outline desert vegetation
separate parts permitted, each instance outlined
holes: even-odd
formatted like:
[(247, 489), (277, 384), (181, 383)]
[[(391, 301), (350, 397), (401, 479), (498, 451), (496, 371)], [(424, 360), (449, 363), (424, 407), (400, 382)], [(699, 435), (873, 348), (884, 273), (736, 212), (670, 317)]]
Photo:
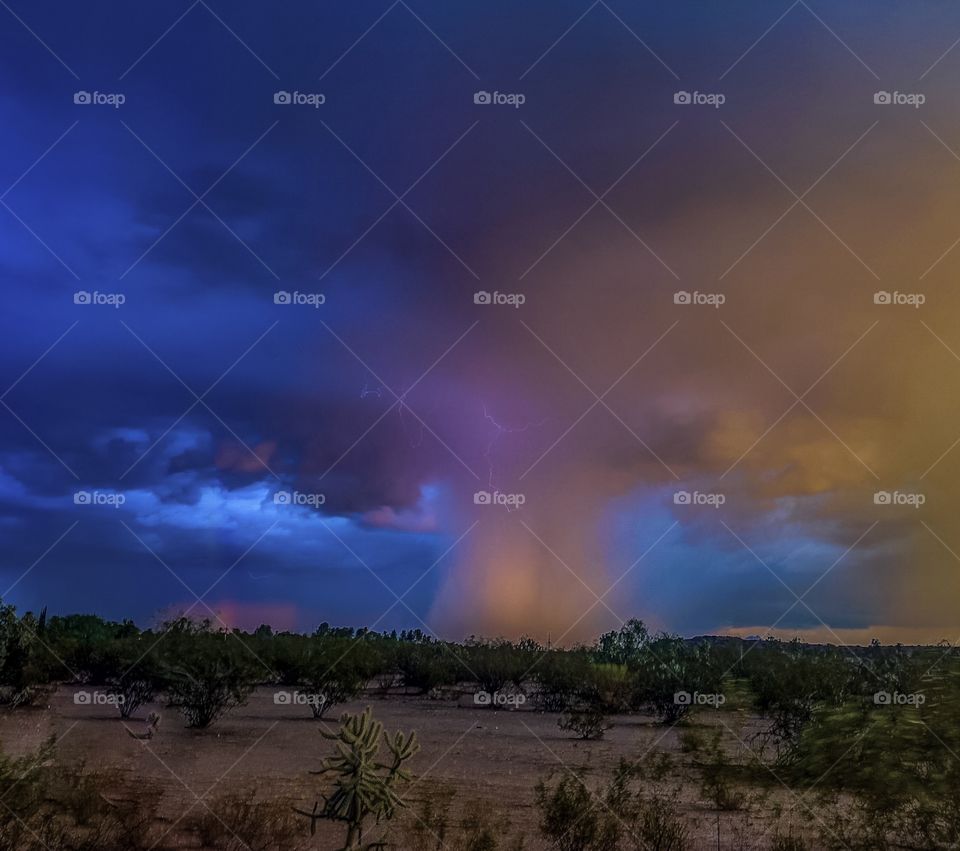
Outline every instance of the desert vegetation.
[[(462, 643), (439, 641), (420, 632), (386, 633), (321, 626), (312, 634), (227, 630), (210, 621), (177, 618), (151, 630), (89, 616), (47, 617), (0, 607), (0, 694), (7, 722), (41, 717), (58, 690), (70, 690), (78, 712), (85, 706), (157, 756), (178, 728), (192, 735), (192, 749), (216, 740), (256, 694), (268, 696), (279, 723), (301, 724), (281, 782), (225, 783), (182, 814), (164, 815), (164, 784), (133, 781), (102, 760), (67, 758), (53, 738), (25, 748), (8, 739), (0, 764), (0, 850), (183, 848), (261, 849), (338, 848), (472, 849), (556, 848), (565, 851), (720, 848), (931, 849), (955, 847), (960, 838), (960, 661), (952, 647), (814, 646), (768, 639), (687, 639), (650, 633), (636, 620), (600, 637), (594, 645), (565, 648), (473, 637)], [(509, 721), (519, 736), (541, 717), (551, 722), (529, 738), (549, 755), (566, 746), (567, 760), (540, 759), (508, 793), (467, 781), (456, 789), (427, 775), (447, 754), (426, 751), (437, 712), (465, 715), (468, 727), (496, 734)], [(410, 707), (412, 722), (388, 736), (379, 717), (397, 702)]]

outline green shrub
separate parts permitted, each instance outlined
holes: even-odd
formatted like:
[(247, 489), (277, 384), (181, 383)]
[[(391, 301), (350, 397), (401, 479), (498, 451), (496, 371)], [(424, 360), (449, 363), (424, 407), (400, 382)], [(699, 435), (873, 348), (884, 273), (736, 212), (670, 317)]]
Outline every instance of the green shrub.
[(190, 728), (206, 728), (232, 708), (243, 705), (262, 677), (262, 672), (249, 654), (249, 650), (233, 635), (224, 631), (213, 632), (208, 621), (197, 624), (182, 619), (168, 626), (161, 643), (163, 669), (162, 680), (168, 706), (177, 708)]
[(605, 732), (613, 726), (607, 719), (606, 715), (601, 708), (593, 706), (578, 710), (572, 710), (558, 720), (558, 726), (561, 730), (573, 732), (578, 738), (586, 740), (596, 740), (602, 738)]
[(362, 693), (370, 679), (376, 672), (379, 659), (363, 639), (312, 638), (301, 642), (287, 674), (299, 691), (307, 697), (307, 702), (315, 718), (323, 718), (334, 707), (340, 705)]
[(617, 851), (622, 835), (622, 823), (617, 814), (606, 805), (601, 792), (591, 792), (582, 780), (568, 774), (563, 776), (552, 786), (542, 781), (535, 788), (536, 803), (540, 811), (540, 832), (558, 851)]
[(56, 662), (38, 634), (41, 629), (40, 621), (28, 613), (21, 618), (17, 617), (14, 607), (0, 604), (0, 704), (14, 708), (32, 704), (49, 693), (53, 687), (49, 684), (55, 670), (59, 670), (63, 676), (69, 673), (61, 664)]
[(226, 793), (212, 800), (205, 806), (198, 804), (188, 823), (189, 827), (197, 836), (204, 847), (221, 851), (286, 851), (300, 847), (301, 828), (288, 799), (257, 800), (255, 791)]
[(437, 643), (410, 643), (401, 645), (397, 662), (403, 685), (408, 688), (412, 688), (421, 693), (428, 693), (437, 688), (456, 684), (466, 671), (462, 663), (454, 656), (452, 651)]
[(718, 694), (720, 690), (723, 669), (707, 643), (692, 644), (678, 637), (664, 635), (648, 642), (631, 663), (630, 669), (633, 676), (633, 692), (631, 702), (634, 708), (650, 710), (662, 723), (676, 723), (694, 708), (692, 703), (679, 701), (678, 694)]
[(509, 685), (520, 692), (523, 688), (523, 678), (535, 660), (532, 652), (521, 650), (508, 641), (502, 639), (490, 641), (471, 638), (463, 647), (465, 675), (474, 679), (480, 690), (492, 695), (505, 691)]

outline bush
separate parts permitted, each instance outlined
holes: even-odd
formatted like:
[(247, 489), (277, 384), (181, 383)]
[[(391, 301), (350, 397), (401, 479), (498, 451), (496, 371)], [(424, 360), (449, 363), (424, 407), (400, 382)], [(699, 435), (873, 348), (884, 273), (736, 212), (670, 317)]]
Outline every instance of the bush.
[(573, 732), (579, 738), (585, 740), (596, 740), (602, 738), (606, 730), (610, 729), (613, 725), (607, 721), (607, 715), (598, 707), (587, 707), (580, 710), (572, 710), (558, 720), (558, 725), (561, 730)]
[(774, 836), (771, 843), (770, 851), (808, 851), (809, 847), (805, 840), (791, 832), (785, 835), (778, 831)]
[(117, 698), (117, 705), (122, 719), (130, 719), (140, 707), (151, 702), (162, 685), (162, 680), (152, 639), (150, 643), (135, 638), (118, 641), (109, 652), (101, 655), (103, 667), (103, 680), (107, 688), (108, 693)]
[(756, 710), (771, 721), (768, 729), (757, 735), (761, 749), (773, 744), (777, 761), (783, 765), (795, 759), (797, 746), (802, 733), (812, 723), (817, 707), (839, 707), (849, 696), (858, 679), (858, 672), (848, 659), (832, 653), (814, 653), (804, 650), (796, 641), (784, 646), (779, 642), (769, 641), (753, 653), (747, 671)]
[(702, 730), (691, 727), (682, 730), (678, 736), (681, 753), (696, 754), (702, 750), (706, 743), (706, 739)]
[(536, 801), (541, 813), (540, 828), (544, 836), (560, 851), (617, 851), (628, 847), (641, 851), (686, 851), (688, 830), (679, 812), (679, 788), (668, 789), (662, 782), (673, 766), (668, 755), (636, 763), (621, 761), (607, 786), (591, 792), (580, 779), (566, 774), (554, 787), (542, 782), (536, 786)]
[(461, 825), (460, 834), (455, 839), (455, 847), (464, 851), (497, 851), (501, 848), (500, 837), (507, 837), (510, 827), (509, 820), (504, 817), (502, 813), (498, 812), (487, 802), (474, 801), (467, 805)]
[(456, 793), (453, 789), (440, 783), (428, 781), (421, 782), (421, 787), (425, 790), (416, 811), (411, 811), (410, 818), (406, 820), (403, 842), (401, 846), (412, 851), (441, 851), (450, 847), (449, 836), (451, 829), (450, 807)]
[(164, 655), (163, 689), (166, 695), (168, 706), (177, 708), (190, 728), (206, 728), (232, 708), (245, 704), (247, 699), (259, 682), (259, 672), (248, 655), (249, 651), (229, 633), (212, 631), (209, 622), (194, 624), (181, 620), (168, 627), (168, 635), (161, 644)]
[(602, 799), (601, 793), (592, 793), (582, 780), (571, 775), (565, 775), (552, 787), (542, 781), (535, 787), (536, 803), (540, 811), (540, 832), (560, 851), (616, 851), (622, 835), (621, 821)]
[(189, 826), (198, 837), (204, 847), (224, 851), (285, 851), (299, 847), (300, 826), (293, 811), (291, 801), (286, 799), (258, 800), (254, 791), (240, 793), (232, 791), (213, 800), (205, 807), (201, 804), (197, 804), (198, 813), (193, 814), (189, 821)]
[(621, 665), (629, 665), (637, 661), (649, 643), (650, 637), (645, 625), (639, 619), (630, 619), (618, 630), (609, 632), (600, 636), (594, 651), (594, 656), (598, 662)]
[(52, 738), (38, 750), (16, 760), (0, 754), (0, 797), (5, 805), (0, 808), (0, 851), (131, 851), (153, 847), (150, 838), (158, 796), (153, 790), (139, 790), (136, 801), (110, 800), (109, 790), (121, 786), (116, 778), (100, 773), (89, 772), (83, 764), (75, 767), (65, 767), (54, 764), (54, 742)]
[(42, 630), (42, 618), (39, 622), (29, 613), (20, 619), (12, 606), (0, 604), (0, 703), (14, 708), (32, 704), (53, 689), (49, 685), (52, 675), (53, 658), (38, 637), (37, 632)]
[(36, 750), (17, 759), (0, 752), (0, 794), (5, 806), (0, 808), (0, 847), (16, 848), (16, 839), (23, 838), (26, 843), (29, 830), (39, 818), (47, 796), (49, 773), (44, 770), (53, 757), (55, 737), (52, 737)]
[(157, 681), (154, 677), (142, 676), (133, 672), (108, 682), (108, 693), (117, 698), (117, 705), (121, 718), (129, 720), (139, 708), (153, 700), (157, 691)]
[(561, 712), (566, 710), (577, 702), (582, 692), (584, 682), (588, 680), (592, 664), (586, 653), (578, 651), (551, 650), (542, 655), (533, 665), (531, 673), (537, 685), (537, 701), (540, 709), (551, 712)]
[(379, 659), (363, 639), (325, 639), (312, 638), (302, 641), (287, 671), (287, 675), (295, 686), (308, 697), (307, 702), (315, 718), (323, 718), (333, 707), (340, 705), (362, 693), (370, 679), (376, 672)]
[[(746, 800), (746, 794), (733, 784), (742, 771), (742, 766), (731, 762), (724, 748), (721, 730), (715, 729), (705, 749), (704, 759), (699, 764), (701, 775), (701, 793), (717, 810), (726, 811), (741, 810)], [(697, 742), (697, 753), (704, 750), (703, 740)]]
[(248, 697), (255, 687), (256, 682), (245, 668), (228, 660), (215, 658), (198, 658), (184, 662), (181, 667), (171, 670), (164, 681), (168, 706), (177, 708), (190, 728), (206, 728), (232, 708), (245, 704)]
[(631, 671), (634, 677), (632, 703), (633, 707), (649, 709), (662, 723), (675, 723), (687, 715), (692, 708), (691, 703), (677, 700), (678, 693), (716, 694), (720, 690), (722, 670), (718, 659), (712, 654), (710, 646), (706, 642), (693, 645), (678, 637), (664, 635), (647, 643), (631, 664)]
[(504, 691), (510, 685), (520, 692), (523, 688), (523, 679), (535, 659), (532, 653), (522, 651), (506, 640), (485, 641), (472, 638), (464, 647), (464, 665), (466, 675), (473, 677), (480, 690), (492, 695)]
[(637, 809), (631, 825), (631, 836), (637, 849), (653, 851), (684, 851), (688, 846), (688, 829), (677, 813), (676, 799), (655, 795), (639, 796)]
[(461, 662), (453, 655), (453, 651), (449, 650), (440, 643), (411, 643), (401, 645), (397, 662), (403, 685), (408, 688), (414, 688), (420, 693), (428, 693), (437, 688), (456, 684), (465, 670)]
[(523, 833), (510, 835), (511, 826), (509, 820), (487, 801), (471, 801), (466, 804), (461, 820), (451, 819), (450, 810), (455, 794), (454, 790), (439, 783), (430, 783), (418, 806), (405, 821), (402, 839), (396, 846), (407, 851), (523, 851), (525, 845)]

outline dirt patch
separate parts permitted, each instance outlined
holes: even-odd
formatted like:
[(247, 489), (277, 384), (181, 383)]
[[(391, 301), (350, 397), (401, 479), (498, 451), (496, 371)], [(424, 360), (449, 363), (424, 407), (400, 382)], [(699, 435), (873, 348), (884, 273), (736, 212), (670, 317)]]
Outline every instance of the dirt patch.
[[(335, 717), (321, 723), (313, 719), (308, 707), (275, 704), (272, 690), (257, 689), (246, 706), (236, 709), (205, 731), (187, 730), (176, 712), (157, 705), (143, 706), (132, 721), (122, 722), (111, 707), (76, 704), (73, 687), (60, 687), (43, 707), (26, 708), (0, 717), (0, 740), (7, 751), (16, 755), (34, 747), (53, 733), (58, 739), (58, 758), (65, 762), (84, 761), (91, 769), (115, 771), (123, 794), (136, 796), (138, 789), (150, 787), (162, 789), (161, 816), (170, 832), (161, 847), (191, 847), (180, 820), (204, 812), (204, 804), (227, 792), (245, 790), (264, 798), (291, 797), (309, 810), (321, 781), (309, 775), (331, 751), (331, 743), (318, 734), (318, 728), (335, 729)], [(608, 778), (621, 758), (635, 760), (655, 750), (672, 754), (681, 765), (686, 759), (678, 740), (683, 727), (667, 728), (641, 716), (614, 716), (613, 726), (600, 741), (579, 741), (557, 728), (557, 715), (527, 710), (494, 710), (419, 697), (394, 695), (349, 703), (341, 709), (354, 712), (369, 704), (388, 730), (417, 731), (422, 747), (410, 764), (416, 780), (405, 794), (413, 809), (439, 788), (455, 791), (452, 814), (456, 818), (470, 802), (486, 802), (509, 819), (512, 834), (524, 832), (528, 849), (547, 848), (538, 835), (534, 788), (538, 780), (572, 771), (592, 786)], [(722, 848), (769, 848), (773, 811), (794, 809), (793, 823), (815, 820), (792, 793), (773, 780), (752, 817), (736, 812), (719, 814)], [(698, 784), (688, 783), (680, 798), (690, 828), (692, 848), (717, 848), (717, 815), (702, 799)], [(739, 713), (706, 713), (697, 719), (709, 725), (723, 724), (734, 756), (757, 721)], [(127, 733), (144, 730), (146, 714), (153, 709), (163, 714), (158, 734), (151, 741), (138, 741)], [(325, 832), (313, 848), (335, 847)]]

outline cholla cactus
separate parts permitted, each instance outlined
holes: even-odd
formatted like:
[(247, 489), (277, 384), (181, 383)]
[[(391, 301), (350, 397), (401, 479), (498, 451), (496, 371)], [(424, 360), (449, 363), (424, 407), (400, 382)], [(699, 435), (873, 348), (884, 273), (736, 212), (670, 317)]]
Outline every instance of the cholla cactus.
[[(398, 731), (392, 739), (384, 732), (382, 723), (374, 719), (368, 706), (361, 715), (343, 715), (341, 729), (336, 733), (321, 732), (324, 737), (337, 742), (337, 754), (324, 760), (321, 770), (313, 774), (335, 774), (333, 794), (314, 804), (312, 812), (294, 808), (296, 812), (309, 818), (311, 835), (315, 835), (317, 822), (322, 819), (345, 822), (347, 830), (342, 851), (366, 851), (387, 846), (383, 839), (363, 845), (363, 831), (366, 822), (372, 817), (375, 824), (392, 819), (397, 808), (405, 805), (397, 793), (398, 784), (410, 781), (410, 776), (401, 766), (419, 750), (415, 732), (407, 736)], [(382, 738), (391, 758), (385, 762), (377, 761)]]

